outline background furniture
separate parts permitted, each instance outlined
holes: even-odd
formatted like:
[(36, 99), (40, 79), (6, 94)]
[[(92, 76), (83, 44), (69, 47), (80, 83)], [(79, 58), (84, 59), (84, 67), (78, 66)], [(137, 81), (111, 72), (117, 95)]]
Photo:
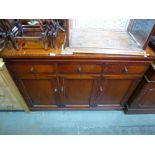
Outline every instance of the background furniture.
[(5, 66), (4, 62), (2, 60), (1, 58), (0, 63), (0, 110), (22, 110), (24, 109), (27, 113), (29, 110), (27, 106), (27, 105), (22, 97), (19, 92), (17, 88), (9, 74), (6, 67)]

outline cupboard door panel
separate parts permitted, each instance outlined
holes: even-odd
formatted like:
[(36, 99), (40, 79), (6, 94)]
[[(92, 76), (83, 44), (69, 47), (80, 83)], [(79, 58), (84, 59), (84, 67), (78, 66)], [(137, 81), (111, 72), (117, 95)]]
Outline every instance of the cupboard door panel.
[(22, 83), (24, 90), (28, 97), (30, 101), (31, 107), (56, 107), (58, 106), (56, 100), (56, 95), (58, 91), (58, 89), (56, 85), (56, 79), (53, 78), (53, 79), (22, 79)]
[(101, 81), (99, 90), (99, 94), (96, 101), (96, 105), (99, 106), (123, 106), (124, 103), (126, 103), (131, 94), (132, 90), (136, 87), (138, 82), (137, 79), (112, 79), (108, 78), (110, 79), (105, 79)]
[(62, 80), (62, 89), (61, 87), (62, 95), (62, 104), (66, 107), (89, 107), (93, 104), (93, 100), (95, 92), (97, 89), (97, 85), (98, 83), (96, 78), (90, 78), (84, 77), (86, 78), (79, 77), (75, 77), (70, 76), (66, 77), (62, 77), (61, 82)]

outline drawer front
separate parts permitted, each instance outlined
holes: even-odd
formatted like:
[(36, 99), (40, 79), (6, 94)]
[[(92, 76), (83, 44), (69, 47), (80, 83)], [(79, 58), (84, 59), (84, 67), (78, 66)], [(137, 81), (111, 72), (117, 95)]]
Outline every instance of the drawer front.
[(78, 63), (80, 64), (76, 64), (72, 63), (74, 64), (58, 64), (58, 72), (61, 73), (85, 73), (88, 74), (86, 73), (90, 74), (89, 73), (95, 74), (103, 72), (102, 71), (102, 65), (94, 64), (82, 64)]
[[(141, 75), (145, 73), (149, 65), (148, 63), (120, 63), (116, 62), (118, 63), (106, 63), (100, 64), (90, 63), (84, 64), (86, 63), (58, 63), (57, 66), (57, 72), (60, 73), (68, 74), (73, 73), (77, 74), (81, 73), (90, 74), (102, 74), (100, 73), (107, 74), (139, 74)], [(11, 70), (11, 72), (20, 76), (21, 76), (24, 74), (47, 73), (56, 73), (56, 65), (54, 64), (49, 64), (45, 63), (39, 64), (34, 63), (28, 64), (21, 63), (17, 63), (15, 64), (10, 64), (6, 66)]]
[(25, 74), (42, 73), (53, 73), (57, 72), (55, 70), (55, 65), (53, 64), (54, 65), (50, 64), (24, 64), (18, 63), (20, 64), (14, 64), (8, 65), (6, 66), (10, 69), (9, 70), (15, 74), (23, 76), (21, 75)]
[(103, 73), (106, 74), (144, 74), (146, 71), (149, 65), (146, 63), (142, 64), (142, 63), (133, 64), (135, 63), (107, 63), (109, 64), (105, 64), (103, 67)]

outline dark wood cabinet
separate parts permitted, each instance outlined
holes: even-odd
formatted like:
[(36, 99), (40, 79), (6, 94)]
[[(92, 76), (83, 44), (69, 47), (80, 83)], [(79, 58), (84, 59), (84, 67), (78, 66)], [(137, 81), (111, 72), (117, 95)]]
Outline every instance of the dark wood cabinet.
[(136, 97), (134, 102), (133, 103), (131, 107), (135, 107), (136, 109), (136, 107), (140, 108), (138, 107), (143, 108), (155, 108), (155, 103), (154, 99), (155, 95), (155, 84), (151, 84), (150, 86), (150, 84), (146, 84), (143, 88), (143, 90), (139, 92), (138, 96)]
[(155, 98), (154, 100), (155, 94), (155, 67), (153, 63), (149, 68), (148, 70), (143, 77), (143, 78), (136, 89), (133, 92), (132, 98), (130, 99), (128, 104), (127, 105), (127, 113), (154, 113), (155, 111)]
[(44, 59), (39, 60), (39, 62), (31, 61), (30, 62), (29, 59), (25, 60), (25, 64), (22, 60), (5, 63), (16, 82), (23, 96), (32, 110), (39, 109), (104, 109), (123, 109), (125, 104), (127, 103), (133, 91), (137, 86), (148, 67), (149, 66), (147, 62), (118, 62), (120, 61), (110, 62), (102, 61), (98, 62), (94, 61), (90, 62), (82, 61), (77, 60), (76, 62), (67, 62), (70, 60), (65, 60), (60, 59), (56, 61), (52, 61), (48, 59), (44, 60)]

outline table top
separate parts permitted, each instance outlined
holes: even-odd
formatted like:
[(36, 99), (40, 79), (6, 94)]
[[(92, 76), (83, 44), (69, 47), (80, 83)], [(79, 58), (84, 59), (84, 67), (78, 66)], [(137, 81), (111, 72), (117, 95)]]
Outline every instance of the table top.
[[(85, 59), (121, 59), (140, 60), (138, 59), (144, 60), (155, 59), (154, 54), (155, 53), (150, 50), (146, 50), (146, 51), (142, 50), (130, 36), (127, 32), (121, 31), (109, 31), (97, 30), (98, 34), (95, 33), (96, 30), (94, 30), (94, 34), (89, 33), (85, 31), (87, 35), (81, 34), (81, 38), (79, 34), (81, 33), (77, 34), (77, 31), (72, 33), (78, 35), (72, 36), (71, 41), (70, 47), (66, 47), (65, 49), (60, 48), (52, 49), (51, 48), (47, 50), (36, 48), (30, 49), (32, 48), (24, 48), (18, 51), (12, 48), (8, 49), (6, 49), (0, 53), (1, 57), (5, 59), (9, 59), (18, 58), (18, 59), (25, 58), (37, 58), (42, 59), (46, 58), (51, 59), (78, 59), (76, 58)], [(58, 40), (61, 45), (64, 43), (64, 35), (61, 35), (61, 38)], [(89, 47), (92, 46), (93, 48), (84, 47), (86, 46), (84, 45), (89, 45)], [(98, 43), (96, 38), (101, 39)], [(95, 37), (90, 38), (88, 37), (92, 35)], [(101, 45), (99, 49), (96, 45)], [(72, 51), (70, 52), (66, 52), (68, 49)], [(90, 40), (89, 42), (85, 42), (86, 40)], [(146, 56), (145, 58), (144, 53), (145, 51)], [(61, 47), (63, 46), (58, 46)]]

